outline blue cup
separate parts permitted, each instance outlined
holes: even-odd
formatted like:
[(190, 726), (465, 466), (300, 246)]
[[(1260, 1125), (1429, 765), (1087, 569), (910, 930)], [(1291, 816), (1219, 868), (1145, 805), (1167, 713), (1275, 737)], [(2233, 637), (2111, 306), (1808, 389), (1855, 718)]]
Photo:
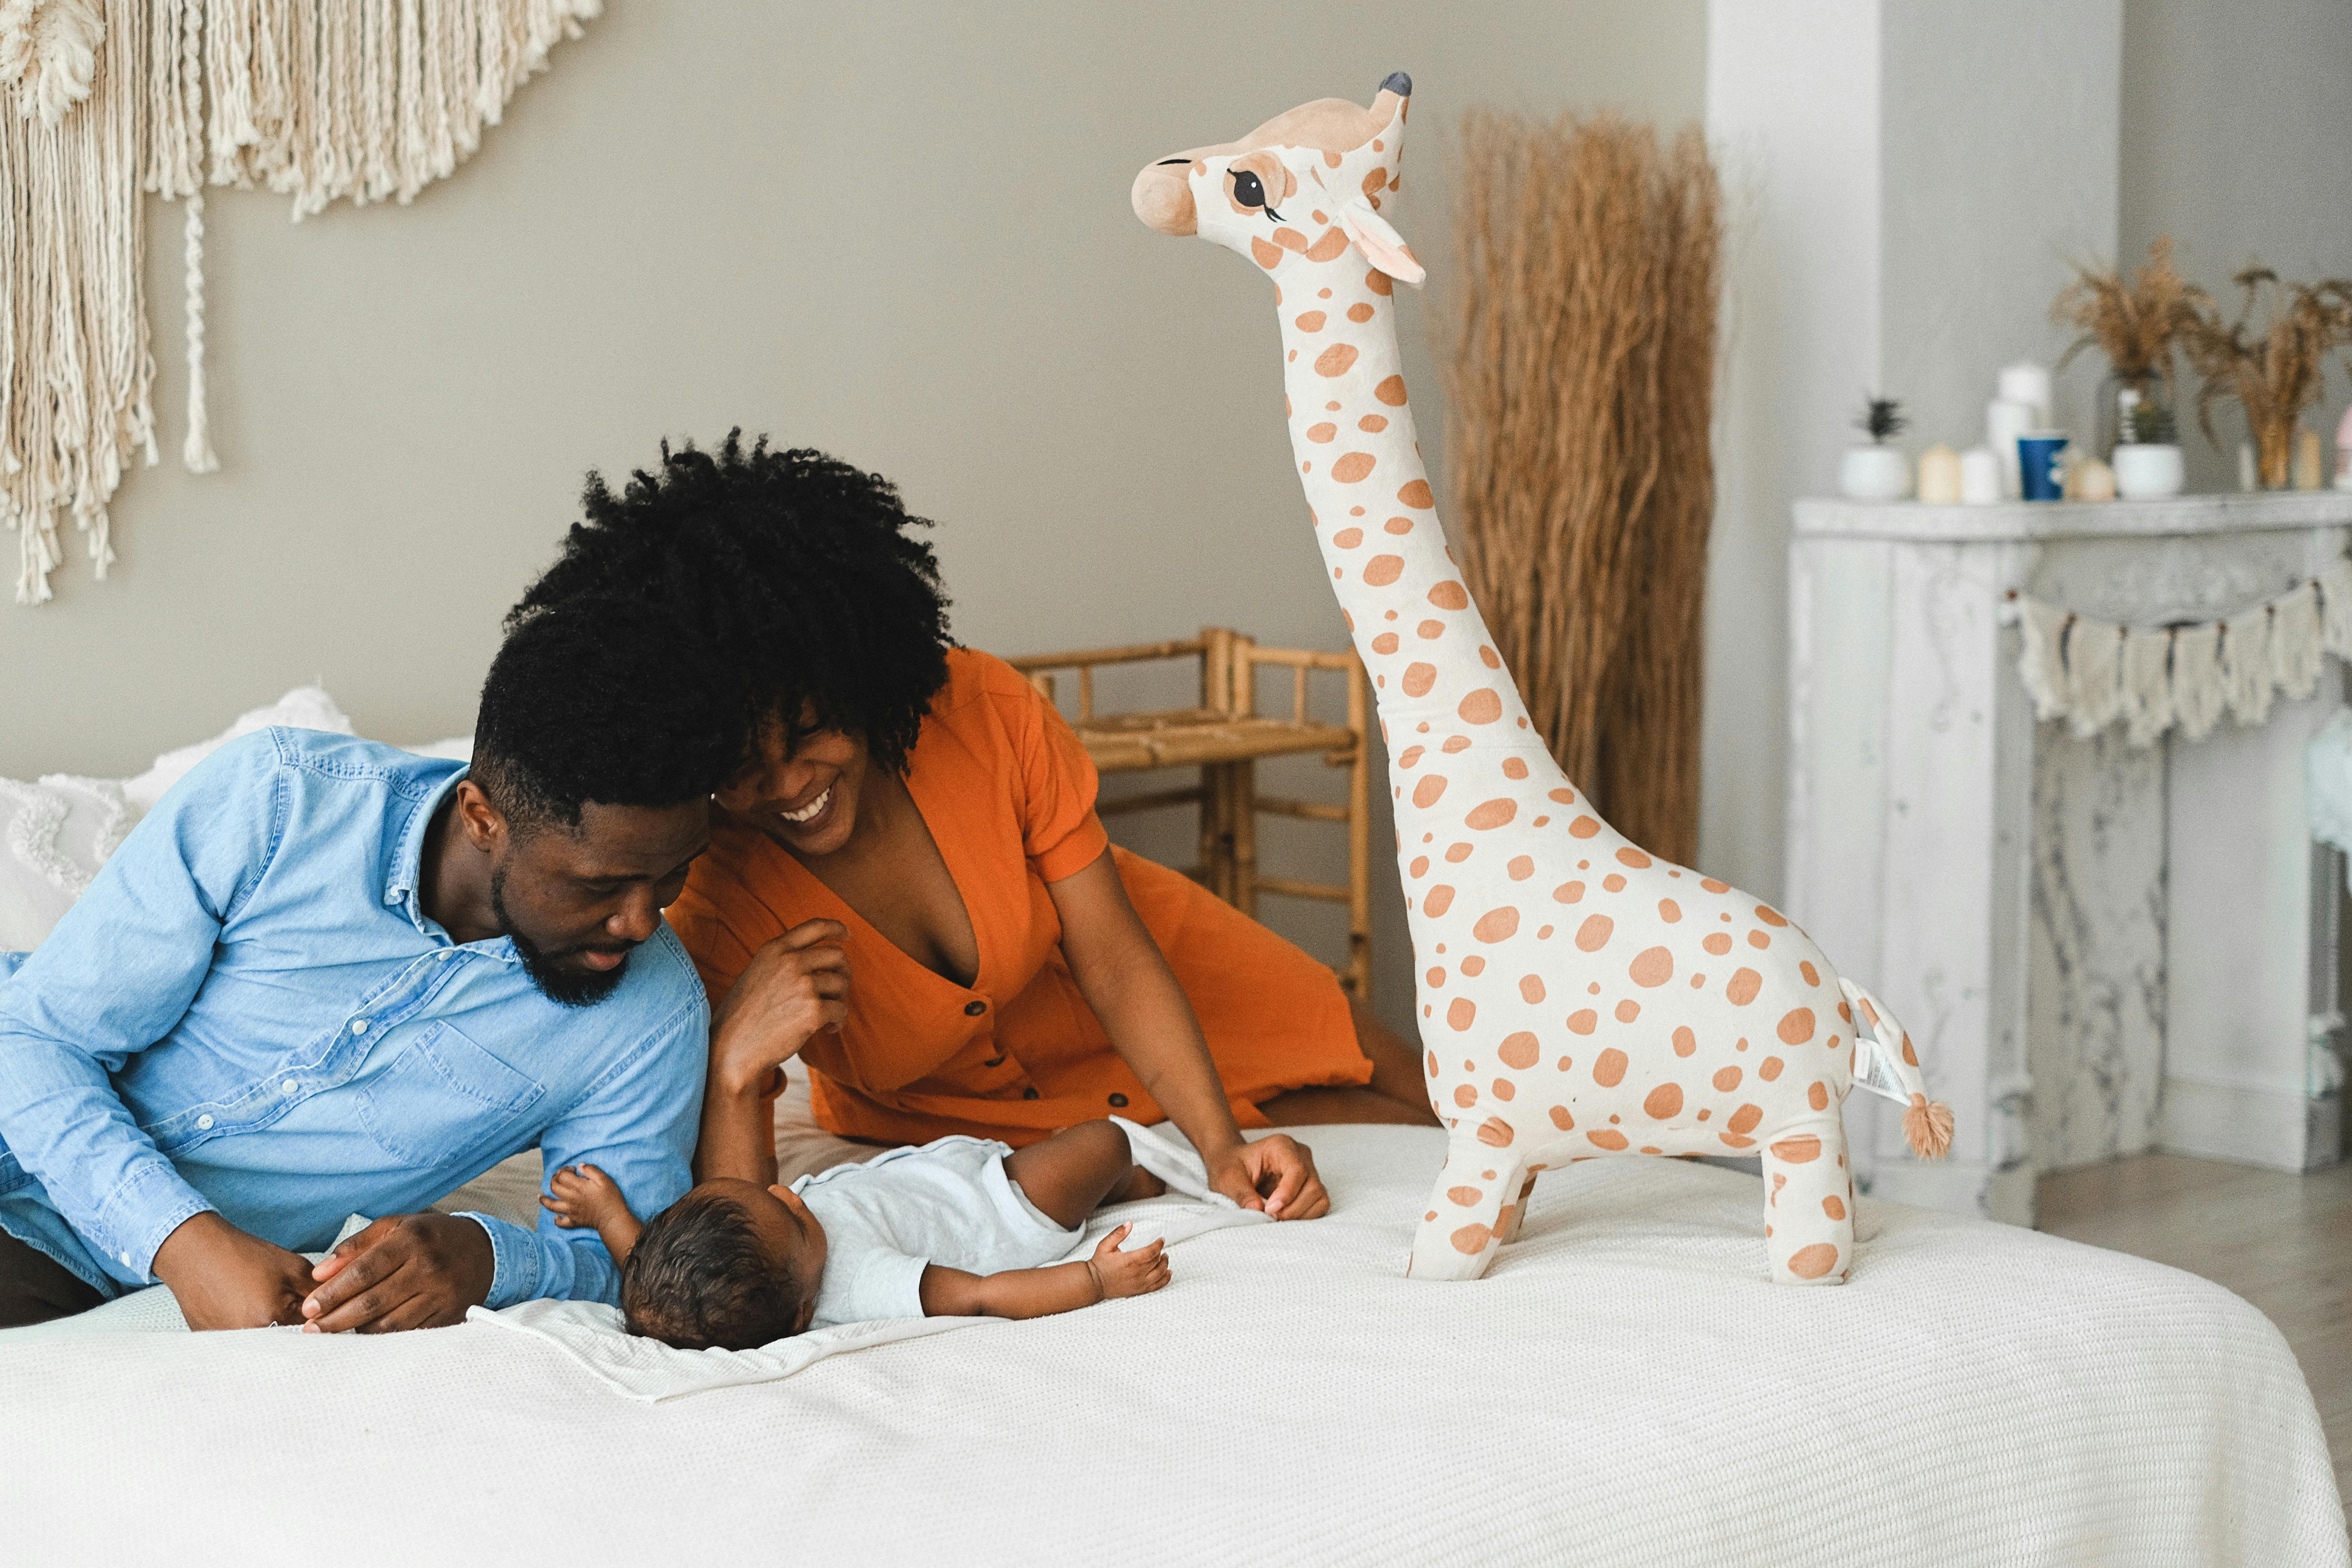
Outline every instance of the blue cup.
[(2046, 430), (2023, 432), (2017, 438), (2023, 500), (2030, 501), (2057, 501), (2062, 500), (2064, 472), (2063, 455), (2070, 439), (2063, 431)]

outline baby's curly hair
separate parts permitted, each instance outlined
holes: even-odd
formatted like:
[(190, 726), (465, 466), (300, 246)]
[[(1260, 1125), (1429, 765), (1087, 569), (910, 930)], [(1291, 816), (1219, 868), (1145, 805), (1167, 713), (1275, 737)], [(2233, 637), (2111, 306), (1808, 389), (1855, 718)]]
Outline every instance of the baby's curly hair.
[(664, 443), (657, 472), (635, 471), (619, 496), (592, 471), (583, 494), (584, 521), (572, 527), (560, 559), (532, 585), (508, 618), (511, 627), (557, 605), (586, 596), (625, 597), (658, 606), (693, 626), (743, 681), (746, 743), (770, 722), (782, 722), (787, 744), (811, 726), (861, 734), (877, 763), (902, 773), (931, 698), (947, 679), (948, 609), (933, 550), (909, 531), (931, 524), (907, 512), (893, 484), (815, 450), (772, 451), (764, 436), (747, 450), (737, 428), (715, 453)]
[(719, 1194), (696, 1190), (646, 1223), (622, 1272), (621, 1300), (626, 1331), (686, 1350), (756, 1348), (795, 1333), (805, 1300), (801, 1281), (767, 1255), (749, 1214), (737, 1201)]

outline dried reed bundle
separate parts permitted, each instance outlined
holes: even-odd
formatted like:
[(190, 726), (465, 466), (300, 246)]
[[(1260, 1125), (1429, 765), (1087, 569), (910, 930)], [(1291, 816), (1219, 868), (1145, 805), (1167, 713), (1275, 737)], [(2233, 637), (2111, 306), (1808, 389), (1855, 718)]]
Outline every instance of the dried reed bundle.
[[(2274, 272), (2256, 263), (2233, 277), (2245, 295), (2237, 320), (2225, 327), (2208, 300), (2182, 337), (2191, 364), (2203, 379), (2198, 400), (2200, 426), (2219, 445), (2210, 416), (2215, 400), (2232, 397), (2242, 405), (2259, 449), (2261, 483), (2267, 489), (2286, 486), (2297, 420), (2321, 395), (2326, 353), (2352, 342), (2352, 279), (2328, 279), (2315, 284), (2283, 283)], [(2268, 296), (2267, 323), (2260, 336), (2248, 331), (2255, 308)]]
[(1687, 130), (1666, 153), (1653, 131), (1608, 117), (1544, 122), (1475, 111), (1463, 123), (1457, 232), (1465, 284), (1448, 360), (1448, 468), (1465, 574), (1538, 726), (1559, 763), (1622, 831), (1676, 862), (1694, 858), (1697, 816), (1700, 621), (1713, 489), (1708, 445), (1721, 239), (1719, 188), (1699, 132)]
[(2117, 379), (2145, 394), (2160, 379), (2169, 387), (2173, 379), (2175, 344), (2184, 338), (2212, 302), (2202, 289), (2183, 282), (2173, 264), (2171, 237), (2163, 236), (2151, 243), (2147, 262), (2126, 280), (2120, 268), (2102, 271), (2082, 262), (2075, 263), (2076, 278), (2058, 293), (2052, 307), (2053, 321), (2074, 327), (2081, 334), (2058, 361), (2061, 368), (2084, 349), (2095, 345), (2105, 354)]

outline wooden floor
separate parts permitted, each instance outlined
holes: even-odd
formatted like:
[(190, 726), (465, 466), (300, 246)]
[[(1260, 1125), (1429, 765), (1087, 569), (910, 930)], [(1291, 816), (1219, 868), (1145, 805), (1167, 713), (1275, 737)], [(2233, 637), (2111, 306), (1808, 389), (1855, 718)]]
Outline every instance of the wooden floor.
[(2150, 1154), (2044, 1176), (2038, 1185), (2042, 1230), (2162, 1262), (2217, 1281), (2263, 1311), (2283, 1331), (2301, 1363), (2326, 1428), (2340, 1490), (2352, 1499), (2352, 1164), (2302, 1176), (2168, 1154)]

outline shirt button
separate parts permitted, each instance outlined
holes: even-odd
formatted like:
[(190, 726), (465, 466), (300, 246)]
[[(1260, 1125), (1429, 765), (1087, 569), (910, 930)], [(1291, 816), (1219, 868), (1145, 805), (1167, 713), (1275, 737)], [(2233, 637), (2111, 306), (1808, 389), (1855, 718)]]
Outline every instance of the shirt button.
[(1025, 1087), (1023, 1092), (1024, 1100), (1034, 1100), (1040, 1097), (1040, 1091), (1035, 1086)]
[(215, 1118), (209, 1114), (200, 1116), (195, 1123), (199, 1130), (210, 1130), (215, 1124)]
[(362, 1036), (366, 1034), (370, 1026), (370, 1021), (364, 1018), (353, 1020), (351, 1027), (352, 1033), (356, 1036)]
[(445, 948), (436, 952), (436, 961), (445, 963), (454, 958), (456, 953), (454, 949)]
[(283, 1081), (280, 1086), (281, 1093), (289, 1096), (297, 1092), (298, 1085), (296, 1080), (289, 1079)]
[(964, 1011), (967, 1016), (977, 1016), (986, 1011), (987, 1004), (981, 1000), (974, 1000), (966, 1005)]
[(1108, 1097), (1108, 1104), (1115, 1108), (1126, 1108), (1129, 1103), (1127, 1096), (1118, 1092), (1113, 1092)]

